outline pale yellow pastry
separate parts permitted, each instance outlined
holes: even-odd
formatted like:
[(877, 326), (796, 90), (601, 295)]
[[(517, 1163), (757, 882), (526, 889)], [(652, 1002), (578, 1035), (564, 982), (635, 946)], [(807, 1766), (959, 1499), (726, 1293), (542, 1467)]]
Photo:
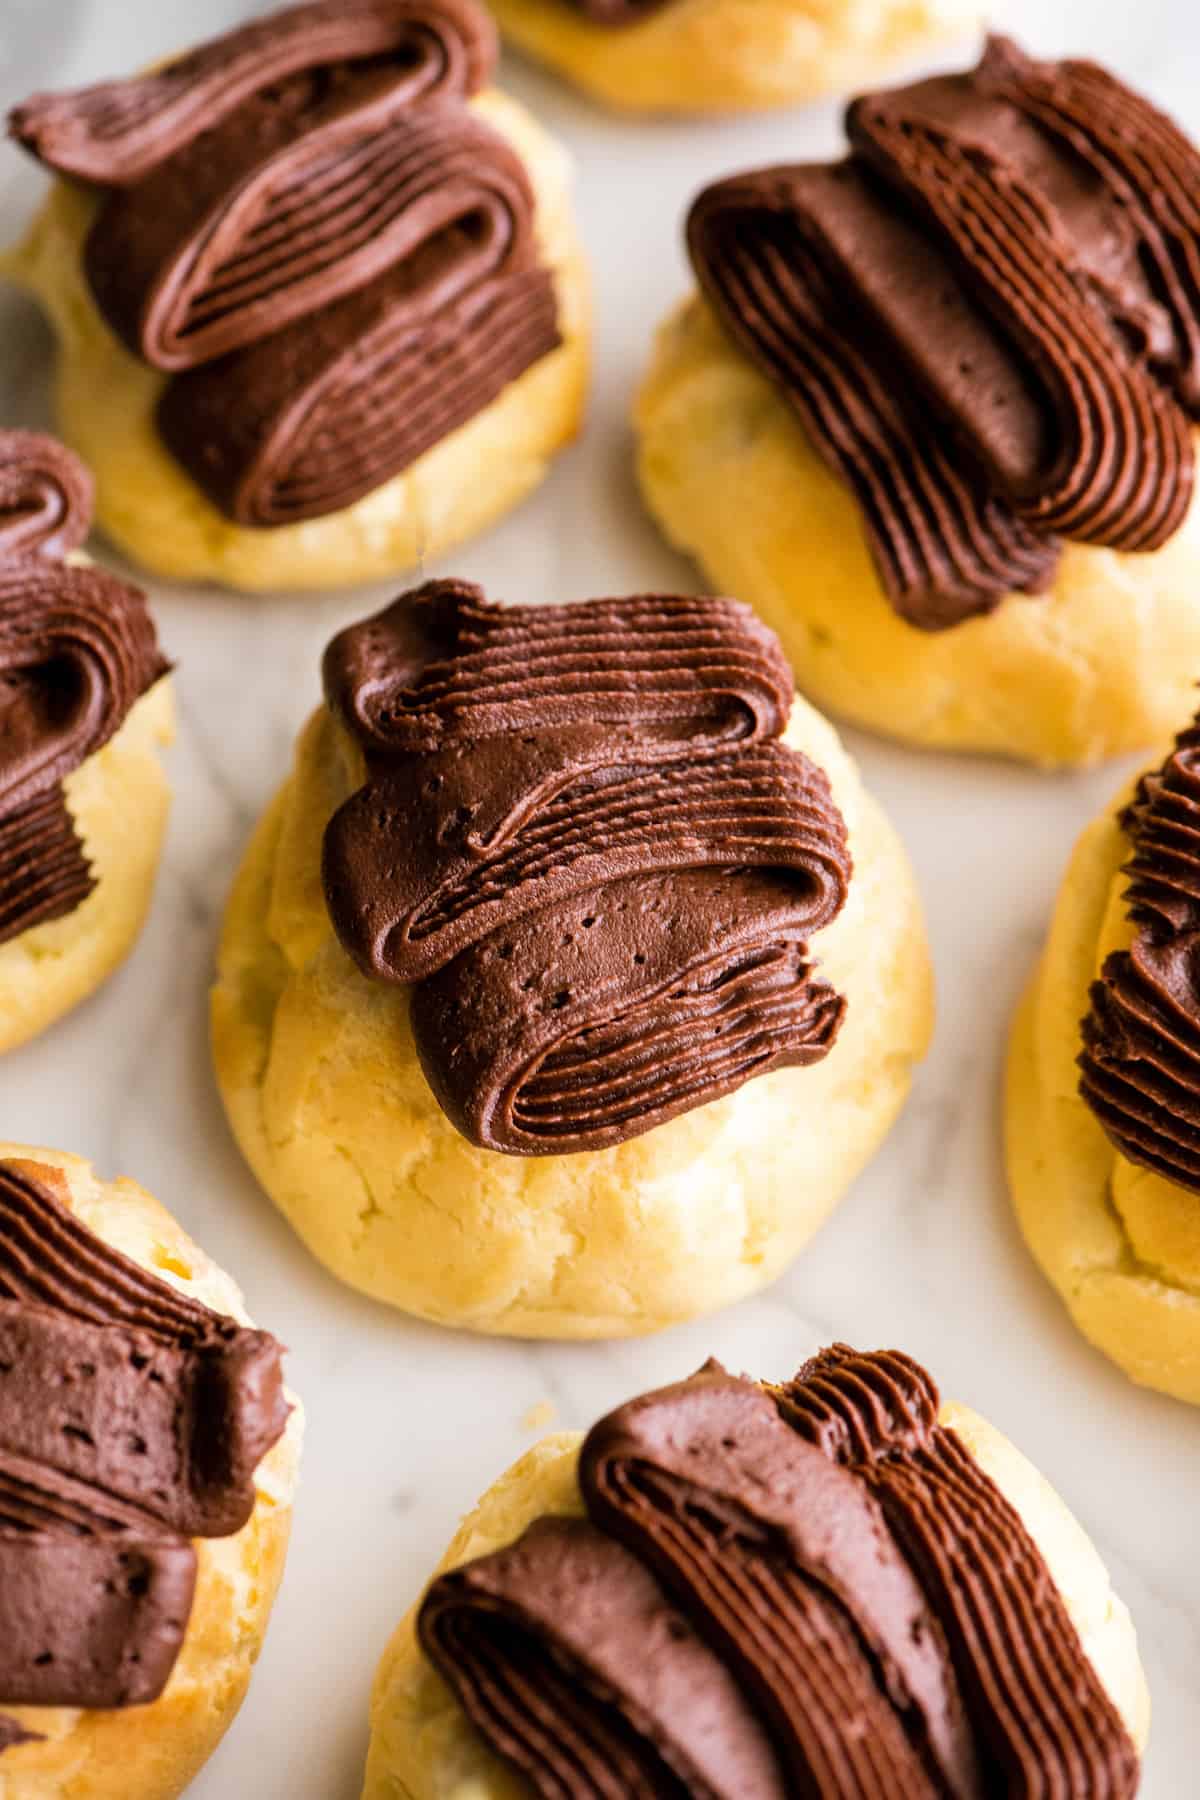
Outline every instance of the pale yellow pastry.
[(66, 801), (98, 884), (84, 902), (68, 915), (30, 928), (0, 945), (0, 1053), (31, 1039), (95, 991), (128, 956), (141, 930), (150, 905), (166, 826), (170, 794), (159, 754), (174, 735), (174, 706), (171, 680), (164, 677), (134, 705), (116, 736), (65, 779)]
[(636, 406), (640, 480), (648, 505), (672, 543), (695, 558), (712, 584), (745, 598), (778, 634), (802, 688), (819, 706), (875, 731), (923, 746), (1011, 754), (1045, 766), (1089, 764), (1160, 741), (1188, 711), (1200, 660), (1200, 508), (1194, 504), (1180, 531), (1151, 556), (1067, 544), (1050, 593), (1006, 598), (995, 612), (938, 632), (920, 631), (900, 617), (884, 594), (867, 546), (858, 502), (816, 454), (791, 406), (720, 328), (707, 304), (694, 297), (662, 327)]
[(1200, 1198), (1159, 1174), (1128, 1160), (1110, 1140), (1080, 1093), (1081, 1023), (1089, 1011), (1089, 990), (1110, 952), (1128, 947), (1132, 936), (1124, 899), (1130, 880), (1121, 872), (1132, 852), (1115, 803), (1082, 836), (1063, 881), (1044, 954), (1015, 1022), (1008, 1063), (1007, 1150), (1009, 1178), (1023, 1234), (1036, 1259), (1062, 1296), (1080, 1330), (1137, 1382), (1200, 1405)]
[(932, 1023), (931, 976), (918, 898), (903, 850), (826, 721), (798, 702), (788, 739), (824, 768), (848, 826), (855, 869), (844, 911), (813, 943), (820, 974), (848, 999), (847, 1019), (830, 1055), (810, 1068), (779, 1070), (615, 1146), (564, 1156), (514, 1156), (477, 1148), (455, 1130), (435, 1100), (415, 1055), (407, 990), (366, 979), (334, 937), (321, 884), (321, 841), (332, 812), (362, 781), (361, 759), (348, 734), (322, 709), (301, 737), (293, 775), (260, 824), (247, 853), (226, 914), (212, 1014), (216, 1072), (234, 1133), (261, 1183), (316, 1255), (340, 1277), (373, 1296), (443, 1324), (538, 1337), (598, 1337), (649, 1332), (738, 1300), (773, 1280), (809, 1239), (880, 1142), (903, 1102)]
[[(362, 1800), (519, 1800), (528, 1790), (496, 1758), (473, 1729), (449, 1689), (419, 1649), (413, 1611), (403, 1620), (384, 1654), (375, 1683), (371, 1708), (372, 1733)], [(1112, 1591), (1105, 1566), (1087, 1536), (1050, 1485), (1013, 1445), (978, 1415), (951, 1402), (942, 1409), (941, 1422), (957, 1431), (978, 1463), (1021, 1516), (1051, 1572), (1087, 1654), (1113, 1700), (1139, 1750), (1145, 1745), (1149, 1724), (1149, 1700), (1132, 1621), (1125, 1606)], [(455, 1536), (437, 1573), (509, 1545), (539, 1515), (580, 1515), (584, 1510), (575, 1474), (580, 1438), (573, 1433), (545, 1438), (495, 1483)]]
[(867, 82), (901, 58), (918, 55), (945, 40), (974, 29), (980, 15), (972, 0), (668, 0), (633, 24), (601, 25), (566, 0), (496, 0), (493, 8), (508, 39), (610, 106), (628, 110), (677, 113), (709, 113), (758, 110), (796, 104)]
[[(246, 1693), (284, 1568), (303, 1431), (302, 1412), (295, 1406), (286, 1433), (260, 1465), (256, 1475), (257, 1505), (249, 1524), (235, 1537), (196, 1541), (199, 1571), (195, 1602), (184, 1646), (164, 1694), (151, 1705), (110, 1712), (6, 1706), (1, 1710), (44, 1740), (10, 1747), (0, 1758), (0, 1800), (174, 1800), (184, 1792), (231, 1724)], [(131, 1180), (100, 1181), (83, 1158), (0, 1142), (0, 1160), (15, 1159), (47, 1166), (65, 1176), (71, 1209), (90, 1230), (172, 1286), (221, 1313), (248, 1323), (236, 1284), (205, 1255), (157, 1200)]]
[(0, 261), (0, 271), (36, 294), (58, 333), (57, 412), (59, 432), (90, 463), (97, 482), (97, 524), (132, 560), (155, 574), (180, 580), (213, 581), (242, 591), (319, 590), (385, 579), (448, 550), (515, 507), (544, 477), (550, 460), (579, 429), (588, 379), (590, 327), (588, 275), (572, 217), (569, 168), (565, 153), (520, 105), (494, 90), (471, 102), (472, 110), (515, 145), (535, 189), (540, 250), (555, 279), (562, 344), (507, 387), (500, 397), (394, 478), (342, 512), (270, 529), (248, 529), (223, 516), (168, 453), (158, 435), (153, 414), (166, 378), (128, 352), (101, 317), (84, 276), (81, 253), (96, 203), (83, 188), (58, 181), (21, 244)]

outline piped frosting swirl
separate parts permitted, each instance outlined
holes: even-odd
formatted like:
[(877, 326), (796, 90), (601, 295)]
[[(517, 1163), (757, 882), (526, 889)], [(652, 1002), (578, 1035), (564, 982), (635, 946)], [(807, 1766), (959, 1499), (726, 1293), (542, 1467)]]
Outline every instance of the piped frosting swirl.
[(0, 1704), (110, 1708), (149, 1703), (163, 1691), (185, 1638), (196, 1583), (196, 1556), (190, 1538), (228, 1536), (245, 1526), (255, 1503), (254, 1470), (287, 1426), (279, 1346), (273, 1338), (215, 1314), (136, 1265), (90, 1232), (66, 1206), (58, 1173), (40, 1164), (0, 1162)]
[(418, 1052), (436, 1097), (459, 1130), (482, 1147), (528, 1156), (600, 1148), (637, 1134), (775, 1067), (815, 1062), (830, 1049), (845, 1010), (839, 996), (813, 976), (807, 941), (841, 911), (852, 871), (844, 827), (823, 772), (779, 741), (792, 705), (791, 677), (774, 638), (735, 602), (654, 595), (557, 607), (495, 607), (468, 583), (432, 582), (334, 641), (325, 660), (326, 695), (365, 758), (366, 780), (329, 822), (323, 876), (331, 918), (341, 942), (369, 978), (417, 985), (411, 1013)]
[(1092, 63), (1035, 63), (1006, 39), (992, 38), (977, 70), (855, 100), (846, 117), (852, 152), (841, 164), (770, 169), (716, 184), (695, 202), (687, 235), (702, 290), (737, 343), (793, 403), (815, 449), (855, 493), (883, 586), (899, 613), (923, 629), (951, 627), (1014, 592), (1038, 593), (1051, 583), (1062, 538), (1132, 552), (1157, 550), (1180, 526), (1192, 499), (1200, 305), (1200, 155), (1160, 113)]
[(1131, 879), (1125, 902), (1134, 934), (1130, 948), (1110, 953), (1091, 992), (1091, 1009), (1082, 1026), (1081, 1093), (1122, 1156), (1200, 1194), (1200, 719), (1180, 735), (1162, 768), (1144, 777), (1121, 822), (1133, 849), (1124, 871)]
[(464, 105), (486, 80), (496, 59), (494, 29), (470, 0), (353, 0), (345, 6), (301, 5), (240, 29), (152, 74), (69, 94), (36, 96), (11, 115), (13, 134), (48, 166), (95, 184), (102, 196), (85, 248), (85, 273), (102, 314), (135, 355), (172, 375), (158, 406), (158, 426), (166, 445), (228, 518), (258, 529), (293, 523), (347, 507), (382, 484), (483, 408), (559, 342), (553, 280), (539, 259), (533, 191), (517, 154)]
[(0, 432), (0, 944), (41, 923), (72, 913), (89, 895), (95, 884), (64, 797), (63, 780), (114, 736), (135, 703), (167, 670), (142, 594), (108, 573), (56, 560), (83, 541), (90, 524), (91, 479), (76, 458), (53, 440), (22, 432)]
[(835, 1345), (778, 1390), (733, 1377), (713, 1363), (690, 1381), (640, 1397), (596, 1425), (583, 1445), (578, 1474), (587, 1519), (539, 1519), (515, 1544), (436, 1579), (419, 1612), (419, 1641), (487, 1742), (545, 1798), (675, 1794), (681, 1800), (770, 1800), (800, 1793), (826, 1800), (981, 1800), (983, 1795), (1056, 1795), (1061, 1800), (1129, 1800), (1138, 1787), (1137, 1753), (1075, 1631), (1063, 1600), (1023, 1523), (954, 1433), (939, 1424), (935, 1384), (917, 1364), (893, 1351), (862, 1355)]

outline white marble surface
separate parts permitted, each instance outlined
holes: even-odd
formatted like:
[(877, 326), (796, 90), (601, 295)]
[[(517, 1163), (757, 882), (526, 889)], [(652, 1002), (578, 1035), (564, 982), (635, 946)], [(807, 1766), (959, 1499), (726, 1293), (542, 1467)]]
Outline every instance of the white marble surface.
[[(1156, 1705), (1146, 1800), (1184, 1800), (1200, 1789), (1200, 1416), (1132, 1386), (1082, 1343), (1023, 1251), (1008, 1211), (999, 1158), (998, 1084), (1004, 1036), (1074, 835), (1115, 787), (1120, 771), (1058, 780), (995, 764), (907, 753), (852, 733), (868, 777), (906, 836), (925, 893), (940, 982), (940, 1033), (907, 1113), (881, 1156), (793, 1272), (763, 1299), (653, 1341), (567, 1348), (474, 1341), (420, 1326), (349, 1294), (311, 1262), (253, 1185), (226, 1133), (207, 1062), (205, 1004), (223, 895), (251, 823), (285, 767), (294, 731), (317, 695), (317, 652), (333, 630), (383, 594), (263, 603), (204, 593), (156, 592), (162, 634), (178, 662), (183, 731), (172, 761), (177, 804), (153, 917), (131, 962), (103, 994), (0, 1072), (0, 1135), (67, 1147), (148, 1184), (243, 1284), (256, 1315), (291, 1345), (291, 1376), (307, 1401), (311, 1433), (289, 1573), (251, 1697), (234, 1732), (192, 1790), (198, 1800), (356, 1800), (365, 1746), (367, 1698), (376, 1657), (464, 1509), (532, 1437), (529, 1411), (548, 1399), (559, 1423), (579, 1427), (632, 1390), (688, 1372), (709, 1351), (747, 1369), (780, 1374), (829, 1338), (905, 1345), (1023, 1446), (1059, 1488), (1100, 1545), (1137, 1620)], [(558, 599), (694, 580), (638, 513), (630, 473), (627, 403), (655, 321), (686, 283), (678, 227), (685, 200), (706, 180), (740, 166), (831, 151), (837, 140), (835, 108), (729, 125), (628, 126), (599, 114), (526, 67), (505, 76), (571, 144), (578, 160), (580, 213), (598, 273), (599, 364), (590, 431), (525, 511), (451, 564), (509, 599)], [(0, 97), (125, 70), (255, 9), (245, 0), (0, 0)], [(1078, 49), (1107, 57), (1200, 128), (1200, 14), (1192, 0), (995, 0), (994, 17), (1048, 52)], [(49, 340), (25, 303), (0, 296), (0, 420), (42, 422)], [(0, 238), (12, 235), (38, 191), (39, 179), (12, 150), (0, 157)]]

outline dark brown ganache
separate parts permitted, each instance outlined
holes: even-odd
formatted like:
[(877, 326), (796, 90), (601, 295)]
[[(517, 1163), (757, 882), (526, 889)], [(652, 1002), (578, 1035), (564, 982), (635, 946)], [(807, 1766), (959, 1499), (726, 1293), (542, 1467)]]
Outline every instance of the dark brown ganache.
[(1010, 592), (1037, 594), (1053, 582), (1062, 540), (1132, 552), (1159, 549), (1183, 523), (1194, 489), (1193, 427), (1200, 411), (1200, 154), (1164, 115), (1092, 62), (1035, 62), (1008, 40), (993, 36), (977, 69), (855, 99), (846, 113), (851, 152), (838, 164), (776, 167), (722, 181), (700, 195), (687, 223), (690, 252), (703, 291), (727, 332), (792, 404), (815, 450), (855, 495), (883, 588), (901, 617), (924, 630), (944, 629), (992, 608)]
[(1139, 1784), (1138, 1754), (1079, 1638), (1047, 1565), (1021, 1519), (953, 1431), (938, 1423), (938, 1390), (924, 1369), (898, 1352), (859, 1354), (840, 1344), (820, 1354), (780, 1389), (731, 1376), (713, 1362), (689, 1381), (642, 1396), (601, 1421), (585, 1439), (578, 1472), (587, 1517), (541, 1517), (514, 1544), (436, 1578), (417, 1620), (421, 1645), (489, 1746), (547, 1800), (989, 1800), (1130, 1800)]
[(62, 561), (84, 541), (91, 523), (92, 483), (82, 463), (54, 439), (23, 431), (0, 431), (0, 945), (37, 925), (74, 913), (96, 885), (67, 803), (63, 781), (117, 733), (136, 701), (168, 671), (142, 593), (107, 572)]
[(1162, 767), (1141, 779), (1134, 799), (1119, 818), (1133, 852), (1123, 869), (1130, 881), (1125, 902), (1134, 937), (1130, 948), (1110, 953), (1091, 991), (1091, 1007), (1082, 1027), (1081, 1094), (1122, 1156), (1200, 1194), (1200, 718), (1182, 733)]
[(813, 1064), (833, 1046), (845, 1002), (815, 975), (807, 941), (842, 910), (852, 872), (845, 828), (824, 772), (781, 741), (793, 700), (792, 678), (775, 638), (735, 601), (651, 595), (556, 606), (498, 606), (469, 583), (433, 581), (335, 639), (324, 660), (327, 702), (365, 759), (365, 781), (331, 819), (324, 841), (324, 890), (337, 937), (370, 979), (415, 985), (410, 1007), (417, 1050), (434, 1094), (454, 1125), (477, 1146), (514, 1155), (561, 1154), (615, 1145), (781, 1066)]
[(48, 167), (98, 189), (100, 199), (84, 252), (85, 275), (103, 316), (134, 355), (171, 376), (158, 405), (158, 429), (168, 449), (222, 513), (238, 524), (265, 529), (331, 514), (378, 488), (479, 412), (560, 342), (553, 277), (539, 259), (531, 184), (516, 152), (464, 104), (488, 79), (497, 56), (493, 27), (472, 0), (317, 0), (246, 25), (148, 75), (67, 93), (34, 96), (11, 113), (10, 132)]
[[(95, 1235), (72, 1213), (61, 1174), (44, 1164), (0, 1160), (0, 1705), (111, 1709), (146, 1704), (162, 1694), (183, 1644), (193, 1602), (198, 1561), (191, 1539), (230, 1536), (247, 1524), (255, 1503), (254, 1471), (287, 1426), (280, 1347), (274, 1338), (217, 1314), (146, 1271)], [(0, 1717), (0, 1751), (31, 1736), (12, 1719)]]

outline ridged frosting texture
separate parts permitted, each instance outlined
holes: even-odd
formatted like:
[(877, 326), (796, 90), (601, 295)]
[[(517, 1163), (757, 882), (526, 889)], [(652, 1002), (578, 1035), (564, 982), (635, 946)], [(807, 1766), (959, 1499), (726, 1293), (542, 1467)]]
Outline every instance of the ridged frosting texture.
[(102, 190), (83, 256), (90, 289), (109, 324), (136, 356), (171, 375), (159, 403), (157, 424), (167, 446), (226, 517), (263, 529), (340, 511), (377, 488), (478, 412), (559, 342), (553, 280), (538, 258), (531, 184), (517, 155), (463, 103), (483, 85), (496, 60), (493, 27), (471, 0), (350, 0), (347, 5), (300, 5), (239, 29), (151, 74), (70, 93), (34, 97), (12, 112), (10, 130), (42, 162)]
[(640, 1397), (599, 1423), (584, 1442), (578, 1471), (587, 1519), (541, 1518), (515, 1544), (437, 1578), (419, 1612), (420, 1642), (488, 1743), (547, 1800), (674, 1796), (679, 1800), (933, 1800), (1055, 1795), (1057, 1800), (1122, 1800), (1138, 1790), (1137, 1752), (1081, 1644), (1047, 1568), (1021, 1520), (952, 1431), (939, 1426), (937, 1389), (920, 1365), (894, 1351), (863, 1355), (835, 1345), (778, 1390), (730, 1376), (714, 1362), (690, 1381)]
[(1125, 900), (1134, 938), (1129, 948), (1109, 954), (1093, 987), (1091, 1009), (1083, 1024), (1081, 1092), (1122, 1156), (1200, 1194), (1200, 719), (1180, 735), (1162, 768), (1143, 778), (1134, 801), (1121, 818), (1133, 852), (1124, 870), (1131, 880)]
[(62, 781), (117, 733), (133, 704), (167, 671), (142, 594), (107, 573), (58, 560), (85, 539), (91, 520), (92, 482), (80, 461), (53, 440), (30, 433), (0, 431), (0, 944), (40, 923), (72, 913), (90, 894), (95, 883), (67, 805)]
[(58, 1174), (39, 1164), (0, 1161), (0, 1704), (110, 1708), (150, 1703), (163, 1691), (186, 1635), (196, 1579), (196, 1556), (190, 1538), (232, 1535), (246, 1525), (255, 1504), (254, 1470), (287, 1426), (279, 1345), (268, 1334), (243, 1327), (182, 1295), (91, 1234), (65, 1205)]
[(691, 255), (704, 293), (735, 340), (791, 402), (816, 450), (854, 492), (883, 587), (902, 617), (927, 630), (950, 627), (1017, 592), (1036, 594), (1051, 584), (1063, 539), (1136, 553), (1157, 550), (1183, 523), (1194, 489), (1193, 423), (1200, 414), (1200, 155), (1166, 117), (1103, 70), (1085, 61), (1034, 62), (1008, 40), (992, 37), (978, 69), (856, 99), (846, 114), (851, 153), (839, 164), (771, 168), (718, 183), (699, 196), (687, 224)]
[(326, 695), (365, 758), (366, 780), (329, 822), (323, 855), (326, 899), (338, 938), (369, 978), (416, 985), (410, 1004), (418, 1053), (438, 1101), (465, 1136), (485, 1148), (528, 1156), (594, 1149), (625, 1140), (775, 1067), (816, 1062), (834, 1043), (844, 1002), (814, 974), (807, 941), (841, 911), (852, 871), (845, 829), (824, 773), (780, 741), (793, 700), (790, 674), (774, 638), (734, 601), (652, 595), (550, 607), (495, 606), (468, 583), (430, 583), (333, 641), (325, 660)]

